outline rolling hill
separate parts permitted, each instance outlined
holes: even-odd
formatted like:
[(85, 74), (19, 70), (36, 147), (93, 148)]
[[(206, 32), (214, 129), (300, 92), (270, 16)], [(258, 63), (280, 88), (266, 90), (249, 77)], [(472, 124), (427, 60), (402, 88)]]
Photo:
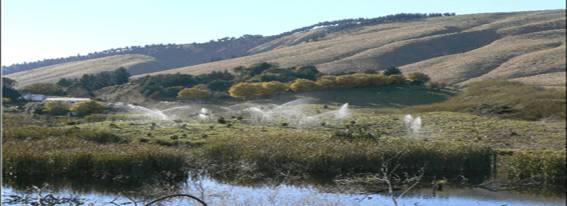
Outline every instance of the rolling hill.
[[(259, 62), (273, 62), (283, 66), (315, 65), (323, 72), (329, 73), (372, 70), (382, 70), (390, 66), (398, 66), (405, 72), (423, 72), (431, 76), (433, 80), (460, 85), (465, 85), (477, 81), (489, 79), (505, 79), (550, 87), (565, 87), (565, 10), (549, 10), (521, 12), (474, 14), (466, 15), (438, 15), (403, 19), (398, 21), (369, 19), (353, 19), (346, 21), (324, 22), (277, 35), (258, 38), (253, 42), (240, 46), (231, 47), (234, 52), (232, 58), (209, 62), (203, 60), (212, 57), (205, 52), (201, 59), (185, 66), (176, 67), (159, 65), (169, 61), (160, 60), (151, 55), (138, 55), (134, 58), (127, 55), (104, 57), (120, 59), (121, 65), (129, 64), (130, 71), (135, 74), (134, 78), (149, 74), (182, 73), (198, 74), (221, 70), (229, 70), (237, 66), (248, 65)], [(23, 84), (45, 81), (54, 81), (58, 75), (53, 74), (58, 71), (68, 73), (70, 78), (84, 73), (75, 70), (95, 71), (106, 69), (99, 62), (108, 62), (101, 58), (36, 68), (7, 75)], [(51, 77), (39, 78), (42, 74), (51, 74)], [(170, 61), (187, 56), (171, 57)], [(220, 46), (216, 51), (225, 51)], [(230, 39), (223, 41), (234, 41)]]

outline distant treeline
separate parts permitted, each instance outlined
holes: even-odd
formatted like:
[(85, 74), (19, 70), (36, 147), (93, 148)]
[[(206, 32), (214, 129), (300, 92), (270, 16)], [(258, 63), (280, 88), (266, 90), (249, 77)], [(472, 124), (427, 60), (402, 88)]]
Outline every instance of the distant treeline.
[(331, 27), (331, 31), (336, 31), (348, 28), (354, 26), (363, 26), (377, 24), (395, 22), (407, 21), (431, 17), (454, 16), (457, 14), (453, 13), (400, 13), (398, 14), (388, 15), (380, 17), (372, 18), (356, 18), (346, 19), (331, 21), (327, 21), (300, 28), (290, 31), (282, 33), (276, 36), (283, 36), (299, 32), (307, 31), (316, 27)]
[[(98, 52), (93, 52), (86, 55), (79, 55), (62, 58), (47, 59), (31, 62), (25, 62), (1, 67), (3, 73), (6, 74), (29, 70), (41, 67), (64, 63), (110, 56), (124, 54), (139, 54), (151, 56), (157, 59), (155, 62), (141, 65), (137, 68), (128, 70), (133, 74), (142, 73), (209, 62), (238, 57), (250, 54), (249, 50), (261, 44), (293, 33), (306, 31), (318, 27), (326, 27), (327, 31), (326, 33), (346, 29), (357, 26), (363, 26), (375, 24), (406, 21), (421, 19), (431, 17), (452, 16), (456, 13), (431, 13), (427, 14), (413, 13), (402, 13), (398, 14), (390, 15), (374, 18), (365, 18), (347, 19), (322, 22), (272, 36), (252, 35), (244, 35), (238, 38), (230, 37), (221, 38), (204, 43), (178, 44), (156, 44), (141, 46), (135, 46), (110, 49)], [(303, 41), (315, 40), (323, 36), (315, 36)]]

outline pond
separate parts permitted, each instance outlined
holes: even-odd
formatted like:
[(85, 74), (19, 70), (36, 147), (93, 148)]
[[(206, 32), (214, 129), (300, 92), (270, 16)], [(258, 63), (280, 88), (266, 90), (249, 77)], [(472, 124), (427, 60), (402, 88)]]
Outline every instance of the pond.
[[(210, 205), (276, 205), (293, 206), (298, 205), (359, 206), (382, 205), (394, 205), (391, 197), (385, 194), (372, 194), (340, 189), (335, 186), (325, 186), (310, 184), (300, 186), (283, 184), (277, 185), (246, 186), (224, 183), (210, 178), (202, 177), (188, 180), (177, 189), (174, 193), (189, 193), (202, 199)], [(556, 206), (565, 205), (565, 194), (540, 194), (508, 191), (494, 192), (481, 188), (446, 187), (443, 191), (439, 191), (434, 194), (432, 188), (422, 188), (414, 190), (407, 194), (400, 200), (399, 205), (418, 206), (434, 206), (441, 205), (464, 206), (478, 205), (487, 206)], [(127, 195), (98, 190), (94, 191), (74, 188), (53, 188), (49, 191), (40, 191), (44, 197), (49, 193), (61, 200), (62, 205), (135, 205), (131, 202), (136, 201), (139, 206), (153, 198), (135, 195)], [(38, 191), (26, 192), (4, 185), (2, 189), (2, 199), (3, 205), (22, 205), (22, 201), (9, 195), (17, 195), (22, 198), (26, 193), (30, 197), (35, 197), (39, 195)], [(198, 203), (184, 199), (174, 199), (167, 202), (162, 202), (163, 205), (199, 205)], [(164, 188), (152, 188), (151, 190), (168, 190)], [(145, 190), (149, 194), (156, 191)]]

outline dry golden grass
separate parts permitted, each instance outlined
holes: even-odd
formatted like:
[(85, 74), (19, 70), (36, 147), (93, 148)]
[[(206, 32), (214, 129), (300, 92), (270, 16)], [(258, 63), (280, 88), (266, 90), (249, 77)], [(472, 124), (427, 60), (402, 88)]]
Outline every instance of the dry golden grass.
[[(404, 72), (420, 71), (430, 75), (432, 80), (464, 85), (480, 80), (491, 79), (511, 79), (541, 85), (565, 86), (564, 78), (555, 77), (565, 71), (565, 10), (547, 10), (523, 12), (472, 14), (447, 17), (438, 17), (412, 21), (364, 26), (328, 33), (316, 41), (300, 43), (308, 36), (317, 36), (327, 30), (323, 28), (291, 34), (259, 45), (249, 50), (253, 55), (150, 73), (148, 74), (181, 73), (199, 74), (222, 70), (229, 70), (238, 66), (246, 66), (260, 62), (273, 62), (285, 67), (307, 65), (316, 65), (321, 71), (329, 73), (347, 71), (381, 70), (389, 66), (401, 66)], [(65, 77), (72, 76), (78, 71), (99, 71), (107, 68), (91, 60), (59, 65), (10, 75), (24, 84), (33, 82), (52, 81), (65, 73)], [(152, 60), (140, 56), (127, 59), (115, 57), (117, 62), (103, 61), (116, 67), (123, 65), (131, 65)], [(133, 76), (136, 78), (146, 74)]]
[(120, 67), (129, 67), (138, 64), (151, 61), (154, 59), (150, 56), (129, 54), (131, 55), (118, 55), (93, 59), (89, 60), (66, 63), (43, 67), (23, 72), (14, 73), (6, 76), (17, 81), (18, 83), (17, 87), (21, 88), (27, 85), (40, 82), (55, 82), (61, 78), (79, 78), (84, 74), (98, 73), (104, 71), (109, 71), (114, 70)]
[[(549, 85), (558, 86), (565, 85), (564, 78), (555, 77), (565, 71), (565, 17), (564, 10), (477, 14), (434, 18), (418, 21), (367, 26), (328, 34), (318, 41), (289, 46), (294, 42), (294, 38), (302, 38), (315, 32), (296, 33), (261, 45), (252, 50), (257, 51), (268, 51), (244, 57), (157, 72), (158, 73), (187, 73), (198, 74), (218, 70), (227, 70), (240, 65), (248, 65), (263, 61), (276, 62), (283, 66), (314, 64), (321, 70), (325, 72), (358, 71), (372, 69), (379, 70), (391, 65), (401, 66), (405, 72), (421, 71), (431, 76), (433, 80), (464, 85), (480, 80), (491, 79), (511, 79), (545, 86)], [(536, 80), (529, 79), (532, 76), (537, 76)]]
[[(495, 41), (490, 44), (480, 48), (466, 52), (434, 58), (424, 61), (404, 66), (402, 68), (404, 72), (409, 72), (420, 71), (430, 75), (434, 81), (441, 81), (451, 83), (467, 84), (477, 80), (492, 79), (510, 78), (530, 70), (543, 73), (547, 70), (553, 70), (556, 65), (561, 63), (561, 59), (546, 61), (540, 61), (541, 59), (529, 62), (528, 58), (523, 58), (524, 54), (528, 57), (534, 53), (552, 49), (560, 48), (565, 42), (565, 29), (561, 30), (552, 30), (506, 37)], [(565, 56), (565, 50), (558, 49), (554, 51), (560, 56)], [(507, 75), (497, 75), (498, 70), (509, 70)], [(563, 71), (565, 71), (563, 63)]]

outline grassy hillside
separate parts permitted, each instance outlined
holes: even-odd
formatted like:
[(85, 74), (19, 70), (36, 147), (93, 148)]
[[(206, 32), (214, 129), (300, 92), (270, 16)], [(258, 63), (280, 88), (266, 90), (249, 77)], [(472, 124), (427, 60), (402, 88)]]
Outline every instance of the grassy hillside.
[(558, 89), (546, 89), (517, 82), (497, 81), (484, 81), (472, 83), (462, 92), (457, 95), (450, 98), (446, 101), (427, 105), (423, 105), (407, 108), (407, 112), (444, 111), (465, 112), (469, 112), (481, 115), (497, 116), (502, 117), (529, 120), (553, 119), (564, 120), (566, 116), (566, 94), (564, 88)]
[[(565, 10), (548, 10), (523, 12), (472, 14), (471, 15), (422, 17), (406, 17), (392, 21), (378, 18), (372, 19), (354, 19), (320, 23), (269, 37), (251, 36), (236, 39), (231, 38), (199, 44), (150, 46), (146, 48), (135, 47), (132, 51), (140, 51), (142, 55), (150, 56), (153, 60), (121, 59), (122, 64), (114, 63), (114, 68), (127, 64), (132, 74), (138, 74), (134, 78), (147, 74), (180, 73), (200, 74), (218, 70), (229, 70), (238, 66), (246, 66), (260, 62), (273, 62), (285, 67), (308, 65), (316, 65), (321, 71), (329, 73), (350, 71), (381, 70), (389, 66), (400, 66), (404, 72), (421, 71), (431, 76), (434, 81), (440, 81), (452, 84), (465, 85), (481, 80), (496, 79), (505, 79), (549, 87), (565, 87)], [(92, 59), (38, 68), (9, 75), (23, 84), (34, 82), (51, 81), (59, 75), (50, 70), (69, 71), (67, 77), (77, 77), (72, 74), (101, 70), (98, 59)], [(120, 59), (124, 56), (110, 56), (102, 58)], [(51, 78), (44, 78), (42, 74), (50, 74)]]
[(13, 79), (17, 81), (17, 87), (23, 87), (27, 85), (39, 82), (55, 82), (61, 78), (79, 78), (84, 74), (95, 73), (114, 70), (120, 67), (131, 68), (136, 65), (146, 63), (153, 61), (153, 58), (145, 55), (116, 55), (114, 56), (105, 57), (82, 61), (73, 62), (38, 68), (33, 70), (6, 75), (6, 77)]
[(565, 87), (565, 17), (564, 10), (544, 11), (478, 14), (431, 18), (409, 22), (383, 24), (355, 27), (328, 33), (314, 41), (290, 46), (284, 45), (288, 42), (293, 42), (293, 38), (302, 38), (306, 35), (313, 35), (313, 30), (288, 35), (263, 44), (255, 49), (271, 48), (275, 49), (253, 55), (221, 61), (163, 71), (157, 73), (189, 73), (196, 74), (219, 70), (230, 69), (240, 65), (249, 65), (260, 61), (276, 62), (283, 66), (291, 66), (313, 64), (325, 72), (361, 71), (366, 70), (381, 70), (388, 66), (400, 66), (405, 72), (422, 71), (431, 76), (433, 80), (464, 85), (479, 80), (503, 78), (546, 86)]
[(427, 14), (413, 13), (402, 13), (384, 16), (373, 18), (344, 19), (332, 21), (327, 21), (299, 28), (279, 34), (270, 36), (252, 35), (247, 34), (237, 38), (231, 37), (226, 37), (202, 43), (178, 44), (156, 44), (141, 46), (134, 46), (119, 48), (115, 48), (89, 53), (86, 55), (80, 55), (58, 58), (46, 59), (32, 62), (28, 62), (13, 64), (8, 66), (2, 65), (1, 69), (3, 74), (9, 74), (27, 71), (44, 67), (73, 62), (89, 60), (117, 55), (136, 54), (151, 56), (154, 60), (146, 63), (134, 65), (130, 70), (132, 74), (146, 73), (179, 67), (199, 64), (209, 62), (238, 57), (270, 50), (278, 47), (295, 45), (315, 40), (322, 37), (328, 33), (354, 27), (359, 27), (365, 25), (372, 25), (395, 22), (404, 22), (432, 17), (447, 16), (454, 16), (454, 13), (431, 13)]

